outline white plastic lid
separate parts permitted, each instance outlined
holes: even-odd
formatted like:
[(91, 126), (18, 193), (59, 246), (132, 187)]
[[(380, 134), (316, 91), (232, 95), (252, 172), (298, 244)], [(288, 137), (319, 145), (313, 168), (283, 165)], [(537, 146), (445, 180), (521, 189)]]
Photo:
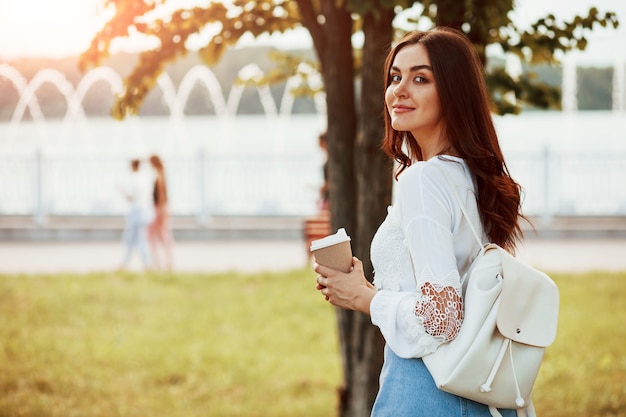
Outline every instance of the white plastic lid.
[(340, 243), (352, 240), (347, 234), (344, 228), (339, 228), (336, 233), (314, 241), (313, 240), (311, 244), (310, 251), (314, 251), (320, 249)]

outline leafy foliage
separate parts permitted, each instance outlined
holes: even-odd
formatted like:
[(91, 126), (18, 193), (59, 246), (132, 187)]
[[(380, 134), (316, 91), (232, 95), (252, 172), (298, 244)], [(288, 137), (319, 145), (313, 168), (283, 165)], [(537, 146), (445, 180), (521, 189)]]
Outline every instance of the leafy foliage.
[[(525, 73), (515, 80), (501, 67), (497, 67), (487, 75), (487, 84), (492, 93), (494, 110), (498, 114), (519, 114), (522, 105), (546, 109), (551, 108), (559, 108), (561, 101), (561, 92), (559, 87), (555, 87), (543, 82), (537, 81), (537, 74), (533, 72)], [(515, 99), (510, 99), (512, 92), (514, 95)]]
[(606, 12), (603, 16), (596, 7), (591, 7), (586, 17), (576, 16), (570, 21), (561, 23), (551, 14), (532, 23), (530, 30), (520, 31), (513, 25), (507, 27), (508, 31), (504, 32), (499, 38), (494, 40), (502, 47), (505, 52), (512, 52), (534, 63), (547, 62), (555, 62), (555, 53), (560, 52), (567, 52), (575, 49), (584, 50), (587, 45), (586, 35), (596, 24), (605, 27), (610, 26), (617, 28), (619, 23), (614, 12)]
[[(604, 27), (610, 26), (617, 28), (619, 23), (614, 12), (608, 12), (601, 14), (595, 6), (590, 8), (586, 17), (576, 16), (570, 21), (561, 22), (552, 14), (539, 19), (526, 30), (520, 29), (510, 18), (508, 14), (514, 7), (514, 0), (472, 0), (468, 1), (446, 0), (423, 0), (424, 8), (422, 16), (427, 17), (438, 25), (454, 27), (465, 32), (475, 46), (483, 64), (487, 64), (486, 49), (488, 45), (498, 45), (504, 53), (515, 55), (523, 61), (533, 64), (547, 63), (555, 65), (558, 61), (558, 55), (575, 49), (584, 50), (587, 45), (586, 35), (597, 25)], [(553, 108), (560, 108), (560, 90), (540, 81), (533, 75), (517, 78), (513, 78), (500, 67), (487, 74), (487, 81), (492, 93), (495, 112), (500, 114), (517, 113), (524, 107)], [(510, 93), (514, 93), (513, 100)]]
[(93, 39), (89, 48), (81, 57), (80, 65), (83, 70), (92, 65), (97, 65), (109, 56), (112, 40), (130, 36), (133, 31), (158, 39), (160, 47), (142, 53), (133, 71), (124, 81), (126, 89), (123, 95), (117, 98), (111, 114), (120, 120), (128, 115), (137, 114), (147, 94), (155, 85), (166, 64), (187, 53), (186, 41), (193, 35), (200, 33), (212, 24), (221, 26), (218, 34), (212, 37), (199, 53), (207, 65), (213, 65), (220, 59), (228, 47), (234, 45), (246, 32), (258, 37), (262, 33), (283, 32), (299, 25), (298, 11), (294, 2), (265, 0), (259, 1), (236, 0), (230, 9), (221, 3), (212, 2), (206, 7), (197, 7), (189, 9), (176, 9), (164, 18), (156, 17), (165, 7), (157, 7), (173, 4), (164, 0), (132, 0), (106, 0), (105, 6), (115, 8), (115, 14)]
[[(167, 63), (187, 53), (186, 41), (198, 33), (215, 32), (198, 53), (207, 65), (212, 66), (222, 57), (226, 49), (234, 45), (247, 33), (255, 37), (269, 33), (284, 32), (302, 26), (304, 18), (324, 24), (322, 2), (310, 0), (291, 1), (283, 0), (235, 0), (229, 7), (219, 2), (210, 2), (208, 6), (173, 10), (167, 14), (165, 6), (172, 6), (174, 2), (166, 0), (105, 0), (104, 6), (115, 10), (114, 15), (93, 39), (89, 48), (81, 57), (81, 69), (97, 65), (107, 58), (114, 40), (131, 36), (134, 32), (159, 39), (159, 47), (142, 53), (133, 71), (125, 80), (126, 91), (116, 99), (112, 112), (113, 116), (120, 119), (137, 113)], [(560, 22), (553, 14), (540, 18), (526, 30), (520, 30), (508, 16), (514, 5), (513, 0), (423, 0), (419, 2), (404, 0), (344, 0), (336, 2), (347, 7), (353, 14), (355, 32), (361, 30), (361, 15), (384, 8), (405, 9), (421, 2), (423, 9), (421, 16), (429, 18), (434, 24), (455, 27), (465, 32), (475, 45), (483, 64), (487, 64), (486, 49), (488, 45), (499, 45), (503, 52), (514, 54), (524, 61), (535, 64), (545, 62), (552, 64), (558, 63), (558, 55), (574, 49), (585, 50), (587, 43), (587, 33), (597, 25), (617, 28), (619, 23), (614, 12), (600, 13), (596, 7), (590, 8), (587, 16), (576, 16), (570, 21)], [(487, 80), (493, 94), (494, 111), (498, 113), (518, 113), (522, 107), (557, 108), (561, 105), (559, 89), (540, 82), (533, 76), (513, 78), (501, 68), (487, 74)], [(303, 71), (297, 56), (287, 56), (277, 58), (276, 69), (257, 82), (261, 84), (281, 82), (297, 74), (306, 80), (308, 71)], [(317, 92), (304, 82), (301, 87), (293, 90), (294, 94), (307, 94)], [(309, 23), (308, 27), (316, 37), (315, 23)], [(359, 54), (355, 51), (358, 75)]]

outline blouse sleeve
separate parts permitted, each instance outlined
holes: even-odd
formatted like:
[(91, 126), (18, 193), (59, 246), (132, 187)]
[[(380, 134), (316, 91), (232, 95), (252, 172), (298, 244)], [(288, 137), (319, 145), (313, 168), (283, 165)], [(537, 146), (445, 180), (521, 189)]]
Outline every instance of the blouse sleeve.
[(421, 357), (434, 351), (440, 344), (452, 340), (458, 333), (463, 317), (461, 282), (456, 260), (452, 228), (454, 223), (453, 214), (447, 191), (448, 185), (434, 169), (425, 164), (418, 164), (405, 172), (399, 179), (394, 214), (404, 234), (404, 242), (413, 266), (413, 280), (416, 284), (415, 291), (399, 291), (379, 290), (370, 305), (372, 322), (379, 327), (391, 349), (401, 357)]

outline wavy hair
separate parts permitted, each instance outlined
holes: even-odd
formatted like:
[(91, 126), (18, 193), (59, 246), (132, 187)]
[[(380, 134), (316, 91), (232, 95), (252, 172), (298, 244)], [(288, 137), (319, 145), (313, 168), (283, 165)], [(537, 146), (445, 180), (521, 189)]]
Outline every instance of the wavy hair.
[[(423, 44), (429, 56), (439, 98), (443, 122), (443, 134), (448, 138), (449, 150), (453, 149), (468, 165), (475, 178), (477, 189), (477, 205), (486, 232), (491, 242), (495, 243), (512, 252), (523, 235), (519, 222), (520, 218), (526, 219), (521, 213), (521, 187), (510, 176), (499, 144), (490, 109), (490, 100), (484, 78), (483, 67), (473, 46), (461, 32), (451, 28), (439, 27), (428, 31), (416, 31), (407, 33), (390, 51), (385, 61), (385, 91), (391, 83), (391, 67), (398, 52), (407, 45)], [(399, 163), (396, 177), (414, 161), (422, 160), (422, 153), (417, 141), (410, 132), (397, 131), (392, 128), (390, 114), (384, 108), (385, 132), (382, 147), (386, 154)]]
[(150, 163), (157, 173), (157, 176), (153, 192), (153, 196), (154, 202), (158, 205), (166, 204), (168, 201), (166, 179), (165, 171), (163, 163), (160, 157), (156, 155), (151, 155), (149, 159)]

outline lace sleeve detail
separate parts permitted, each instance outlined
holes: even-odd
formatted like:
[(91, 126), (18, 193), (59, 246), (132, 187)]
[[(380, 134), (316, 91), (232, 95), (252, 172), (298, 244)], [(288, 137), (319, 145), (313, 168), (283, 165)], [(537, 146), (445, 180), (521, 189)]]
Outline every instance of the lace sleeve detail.
[[(454, 271), (442, 282), (435, 282), (431, 280), (424, 281), (418, 286), (419, 290), (414, 312), (422, 324), (426, 333), (445, 342), (452, 340), (456, 337), (460, 329), (463, 319), (463, 305), (462, 294), (460, 286), (460, 280), (454, 280), (454, 276), (458, 276), (458, 272)], [(425, 267), (424, 277), (432, 277), (432, 273)]]
[(449, 341), (455, 338), (459, 331), (462, 323), (463, 317), (462, 299), (455, 288), (451, 286), (441, 286), (427, 282), (421, 286), (421, 296), (419, 296), (415, 307), (415, 315), (420, 318), (426, 332), (432, 336), (436, 337), (440, 337), (445, 341)]

